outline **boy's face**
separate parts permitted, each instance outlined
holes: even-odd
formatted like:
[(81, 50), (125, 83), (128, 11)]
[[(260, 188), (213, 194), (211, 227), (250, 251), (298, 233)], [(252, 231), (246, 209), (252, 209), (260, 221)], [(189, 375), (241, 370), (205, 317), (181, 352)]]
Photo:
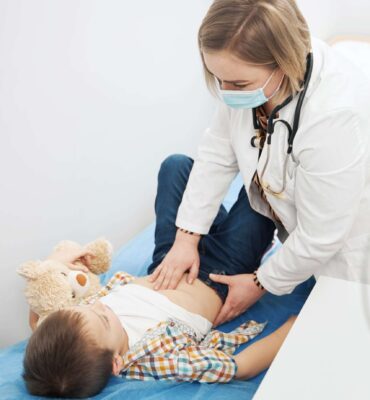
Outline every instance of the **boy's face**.
[(86, 322), (88, 331), (92, 337), (100, 347), (109, 349), (114, 351), (115, 354), (124, 354), (128, 349), (128, 337), (122, 326), (118, 317), (110, 308), (99, 301), (97, 301), (93, 304), (70, 307), (75, 311), (81, 313)]

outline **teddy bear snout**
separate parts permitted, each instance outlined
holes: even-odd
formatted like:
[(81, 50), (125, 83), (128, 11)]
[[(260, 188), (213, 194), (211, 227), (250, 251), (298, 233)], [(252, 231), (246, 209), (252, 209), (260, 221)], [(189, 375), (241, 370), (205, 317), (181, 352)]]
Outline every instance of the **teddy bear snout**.
[(87, 278), (85, 274), (79, 273), (76, 277), (76, 279), (80, 286), (85, 286), (87, 281)]
[(90, 280), (88, 275), (83, 272), (74, 270), (68, 273), (68, 280), (74, 293), (77, 298), (79, 298), (85, 295), (89, 289), (90, 285)]

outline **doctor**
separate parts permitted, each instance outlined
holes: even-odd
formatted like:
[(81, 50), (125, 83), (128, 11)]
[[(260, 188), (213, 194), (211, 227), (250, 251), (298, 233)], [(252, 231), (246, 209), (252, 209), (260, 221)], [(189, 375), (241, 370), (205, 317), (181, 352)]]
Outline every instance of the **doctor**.
[[(152, 276), (158, 287), (175, 288), (179, 276), (190, 270), (190, 280), (197, 276), (199, 265), (199, 241), (207, 237), (219, 211), (222, 200), (236, 174), (240, 171), (251, 208), (273, 222), (284, 245), (253, 273), (241, 273), (234, 275), (210, 274), (211, 281), (228, 285), (228, 295), (215, 325), (239, 315), (259, 299), (267, 291), (277, 295), (291, 293), (296, 286), (312, 276), (326, 275), (351, 280), (370, 282), (370, 87), (365, 77), (349, 62), (321, 41), (311, 38), (307, 25), (294, 0), (214, 0), (200, 27), (198, 41), (208, 87), (220, 97), (213, 122), (205, 134), (198, 150), (176, 218), (177, 234), (172, 247), (158, 265)], [(272, 233), (266, 228), (266, 236)], [(225, 265), (231, 260), (224, 258)]]

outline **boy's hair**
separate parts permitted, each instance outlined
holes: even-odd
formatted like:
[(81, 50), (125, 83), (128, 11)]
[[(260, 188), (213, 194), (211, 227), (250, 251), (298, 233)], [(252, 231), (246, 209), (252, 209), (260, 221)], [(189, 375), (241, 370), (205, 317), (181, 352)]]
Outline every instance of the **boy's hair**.
[(80, 398), (92, 396), (101, 391), (108, 382), (112, 369), (113, 351), (108, 349), (102, 349), (89, 335), (85, 326), (85, 322), (81, 314), (68, 310), (62, 310), (53, 313), (44, 320), (31, 337), (28, 343), (24, 360), (24, 371), (23, 376), (28, 390), (32, 395), (62, 397), (76, 397)]

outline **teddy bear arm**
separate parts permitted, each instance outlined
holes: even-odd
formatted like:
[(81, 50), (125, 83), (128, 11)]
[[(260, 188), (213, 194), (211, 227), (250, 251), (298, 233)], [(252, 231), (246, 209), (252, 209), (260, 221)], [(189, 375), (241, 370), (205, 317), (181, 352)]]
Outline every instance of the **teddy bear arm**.
[(85, 246), (85, 250), (94, 255), (90, 258), (89, 269), (93, 273), (98, 275), (104, 273), (108, 271), (110, 267), (113, 249), (111, 243), (103, 238), (101, 238), (89, 243)]

